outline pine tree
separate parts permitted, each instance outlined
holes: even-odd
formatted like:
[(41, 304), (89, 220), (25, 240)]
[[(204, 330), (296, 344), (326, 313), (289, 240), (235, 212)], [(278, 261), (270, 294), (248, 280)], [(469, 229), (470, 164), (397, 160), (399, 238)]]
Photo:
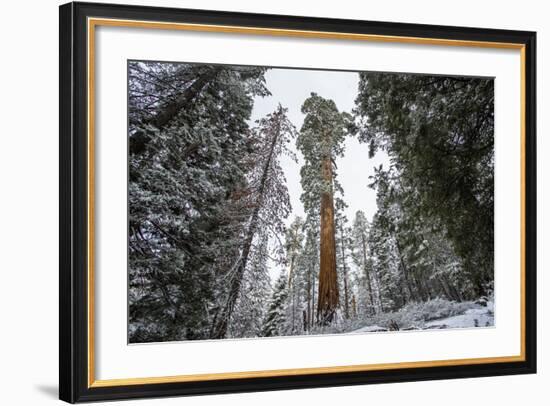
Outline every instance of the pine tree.
[(384, 220), (377, 214), (375, 214), (369, 234), (368, 244), (371, 254), (372, 268), (377, 276), (378, 296), (378, 304), (381, 312), (397, 311), (407, 303), (407, 293), (404, 288), (403, 276), (400, 265), (400, 261), (394, 240), (384, 227)]
[(261, 335), (263, 326), (262, 322), (265, 317), (266, 304), (271, 293), (271, 284), (268, 266), (269, 254), (269, 234), (261, 231), (255, 238), (248, 265), (243, 276), (241, 287), (229, 327), (228, 336), (233, 338), (250, 337), (257, 337)]
[(302, 275), (303, 270), (299, 258), (303, 249), (304, 237), (304, 220), (300, 217), (296, 217), (286, 232), (285, 237), (286, 264), (288, 267), (288, 280), (289, 302), (288, 306), (287, 329), (291, 334), (297, 334), (303, 330), (302, 321), (303, 282)]
[(262, 331), (262, 336), (267, 337), (279, 336), (282, 335), (285, 324), (285, 315), (286, 311), (285, 306), (286, 305), (288, 292), (287, 287), (287, 276), (285, 272), (282, 271), (275, 285), (272, 297), (270, 301)]

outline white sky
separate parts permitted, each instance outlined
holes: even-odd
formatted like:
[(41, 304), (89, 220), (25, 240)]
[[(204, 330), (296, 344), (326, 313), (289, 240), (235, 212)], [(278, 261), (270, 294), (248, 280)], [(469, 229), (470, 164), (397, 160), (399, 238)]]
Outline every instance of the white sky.
[[(252, 120), (258, 119), (274, 111), (279, 103), (284, 107), (288, 108), (288, 116), (299, 132), (304, 117), (300, 110), (303, 103), (313, 91), (323, 97), (333, 99), (339, 110), (351, 112), (357, 92), (359, 77), (356, 72), (348, 72), (284, 69), (275, 68), (267, 71), (266, 76), (267, 87), (273, 95), (263, 98), (259, 97), (255, 99), (252, 115)], [(345, 149), (344, 156), (336, 159), (338, 178), (344, 190), (344, 199), (348, 206), (345, 213), (351, 225), (357, 210), (363, 210), (370, 221), (376, 210), (376, 192), (367, 186), (370, 182), (368, 177), (374, 174), (374, 167), (383, 164), (387, 168), (389, 160), (386, 154), (379, 153), (371, 160), (368, 156), (368, 145), (360, 144), (355, 137), (348, 137), (345, 143)], [(286, 221), (287, 226), (298, 215), (303, 216), (304, 212), (300, 197), (302, 191), (300, 183), (300, 169), (303, 162), (302, 156), (293, 143), (290, 147), (294, 150), (298, 158), (298, 164), (285, 157), (282, 162), (293, 211)], [(271, 272), (272, 281), (276, 278), (280, 270), (274, 268)]]

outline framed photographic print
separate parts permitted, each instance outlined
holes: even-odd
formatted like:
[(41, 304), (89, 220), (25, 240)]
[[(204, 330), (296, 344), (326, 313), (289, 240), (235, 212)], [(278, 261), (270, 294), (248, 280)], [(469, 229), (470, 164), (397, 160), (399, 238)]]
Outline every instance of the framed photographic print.
[(531, 32), (69, 2), (60, 7), (60, 398), (69, 402), (299, 388), (528, 373), (536, 372), (536, 292), (535, 33)]

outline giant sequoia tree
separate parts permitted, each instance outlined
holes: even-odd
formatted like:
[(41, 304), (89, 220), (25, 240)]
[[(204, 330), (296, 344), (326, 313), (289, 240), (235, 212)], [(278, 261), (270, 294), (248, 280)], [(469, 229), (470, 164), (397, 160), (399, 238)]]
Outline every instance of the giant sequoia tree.
[(333, 320), (339, 301), (338, 281), (336, 267), (336, 251), (335, 234), (334, 193), (337, 186), (335, 180), (335, 159), (343, 154), (343, 141), (346, 135), (347, 114), (339, 112), (334, 101), (325, 99), (313, 93), (302, 105), (302, 113), (306, 115), (297, 142), (297, 147), (302, 152), (305, 162), (301, 170), (303, 192), (302, 201), (308, 216), (320, 216), (320, 262), (317, 316), (320, 324), (328, 324)]

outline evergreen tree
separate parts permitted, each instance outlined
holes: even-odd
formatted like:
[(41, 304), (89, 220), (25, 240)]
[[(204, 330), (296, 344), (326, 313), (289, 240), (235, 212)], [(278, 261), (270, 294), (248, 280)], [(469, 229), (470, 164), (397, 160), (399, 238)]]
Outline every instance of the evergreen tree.
[[(387, 303), (397, 308), (409, 302), (423, 302), (439, 297), (446, 296), (449, 300), (461, 301), (467, 290), (473, 299), (472, 285), (467, 283), (467, 278), (460, 259), (456, 254), (449, 239), (444, 232), (444, 226), (437, 222), (437, 219), (423, 217), (418, 211), (418, 197), (415, 189), (403, 186), (400, 176), (395, 176), (395, 169), (385, 171), (379, 167), (375, 172), (373, 185), (377, 190), (377, 201), (378, 209), (371, 230), (376, 234), (374, 244), (378, 244), (383, 240), (384, 246), (373, 246), (371, 251), (386, 260), (378, 264), (383, 275), (392, 275), (394, 288), (391, 292), (387, 290), (391, 285), (385, 286)], [(389, 257), (394, 263), (388, 262)], [(390, 283), (386, 280), (383, 284)]]
[(249, 263), (245, 271), (239, 294), (229, 328), (228, 336), (233, 338), (250, 337), (256, 337), (261, 336), (263, 326), (262, 322), (265, 318), (266, 304), (271, 293), (271, 288), (268, 264), (269, 259), (268, 234), (260, 232), (256, 237), (250, 256)]
[(306, 115), (297, 142), (297, 146), (304, 156), (305, 163), (301, 170), (303, 192), (302, 199), (308, 217), (315, 216), (320, 216), (320, 256), (319, 289), (317, 311), (318, 322), (324, 325), (329, 324), (333, 319), (339, 303), (338, 278), (337, 279), (334, 207), (335, 175), (335, 159), (343, 154), (343, 141), (346, 135), (347, 115), (339, 112), (334, 102), (323, 98), (314, 93), (302, 105), (302, 113)]
[(264, 85), (264, 69), (220, 66), (145, 62), (129, 62), (129, 342), (142, 342), (208, 338), (217, 298), (227, 289), (221, 281), (231, 268), (230, 262), (239, 252), (241, 233), (248, 217), (246, 208), (239, 196), (246, 187), (250, 164), (246, 155), (254, 151), (254, 140), (247, 123), (251, 113), (254, 96), (269, 94)]
[[(493, 279), (494, 159), (494, 79), (426, 76), (409, 74), (361, 73), (355, 113), (360, 142), (368, 143), (371, 157), (379, 150), (385, 150), (390, 157), (404, 190), (412, 190), (411, 201), (402, 200), (417, 220), (421, 218), (437, 227), (436, 232), (447, 237), (461, 260), (462, 266), (471, 283), (474, 297), (485, 294)], [(427, 297), (426, 287), (419, 286), (419, 293)]]
[(361, 211), (357, 211), (355, 217), (351, 233), (352, 249), (352, 258), (355, 264), (360, 269), (360, 275), (358, 278), (358, 286), (360, 303), (366, 314), (374, 314), (380, 311), (380, 296), (379, 285), (372, 262), (371, 254), (368, 247), (369, 235), (369, 224), (365, 214)]
[[(344, 318), (349, 319), (351, 315), (351, 300), (352, 296), (351, 271), (349, 262), (351, 241), (350, 229), (347, 224), (348, 220), (342, 211), (342, 209), (337, 209), (335, 222), (336, 224), (336, 243), (337, 251), (336, 255), (337, 263), (337, 273), (339, 281), (339, 291), (343, 293), (340, 296), (340, 308), (342, 309)], [(338, 201), (336, 205), (338, 207)]]
[(262, 336), (267, 337), (279, 336), (283, 334), (286, 320), (285, 319), (286, 307), (288, 291), (287, 288), (287, 276), (285, 272), (282, 271), (275, 285), (272, 297), (270, 301), (262, 331)]
[(302, 321), (302, 314), (303, 308), (302, 304), (304, 300), (303, 295), (303, 267), (301, 267), (300, 258), (303, 249), (304, 237), (304, 220), (300, 217), (296, 217), (286, 232), (285, 239), (286, 263), (288, 267), (288, 305), (287, 330), (292, 334), (297, 334), (301, 332), (303, 328)]
[(371, 254), (372, 268), (377, 276), (378, 284), (378, 301), (381, 312), (397, 311), (407, 303), (408, 299), (407, 293), (404, 288), (404, 283), (401, 262), (395, 242), (395, 240), (387, 231), (384, 226), (384, 219), (376, 213), (370, 230), (368, 243)]
[(302, 322), (304, 331), (310, 331), (314, 324), (316, 311), (316, 291), (318, 283), (319, 269), (319, 251), (320, 247), (319, 240), (319, 219), (310, 219), (305, 222), (304, 229), (305, 238), (304, 247), (297, 260), (297, 273), (295, 277), (296, 285), (300, 284), (303, 289), (303, 299), (304, 307), (302, 311)]

